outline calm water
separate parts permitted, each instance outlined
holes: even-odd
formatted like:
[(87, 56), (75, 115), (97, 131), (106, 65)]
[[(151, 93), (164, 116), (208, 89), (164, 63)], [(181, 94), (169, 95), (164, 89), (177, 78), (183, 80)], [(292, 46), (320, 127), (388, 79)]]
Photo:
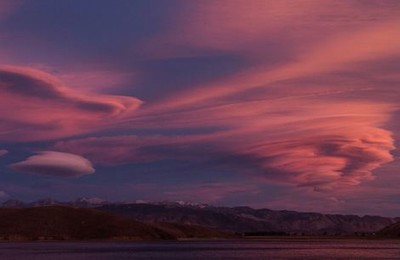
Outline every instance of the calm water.
[(105, 243), (97, 242), (93, 243), (75, 242), (54, 242), (20, 243), (0, 243), (0, 259), (5, 260), (9, 259), (28, 260), (35, 259), (39, 260), (58, 259), (78, 260), (87, 259), (105, 260), (114, 259), (181, 259), (244, 259), (248, 260), (255, 259), (376, 259), (400, 259), (400, 240), (384, 240), (380, 241), (362, 240), (259, 240), (245, 241), (241, 240), (227, 241), (188, 241), (158, 242), (109, 242)]

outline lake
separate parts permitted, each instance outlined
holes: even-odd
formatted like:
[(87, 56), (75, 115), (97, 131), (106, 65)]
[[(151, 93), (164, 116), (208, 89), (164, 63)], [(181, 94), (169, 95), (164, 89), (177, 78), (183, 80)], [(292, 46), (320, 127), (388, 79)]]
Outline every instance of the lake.
[(130, 242), (4, 242), (0, 243), (0, 259), (36, 260), (61, 259), (75, 260), (92, 259), (100, 260), (119, 259), (169, 259), (204, 259), (208, 260), (217, 259), (244, 259), (248, 260), (257, 259), (355, 259), (400, 259), (400, 240), (355, 240), (325, 239), (321, 240), (313, 239), (269, 239), (267, 240), (256, 240), (184, 241)]

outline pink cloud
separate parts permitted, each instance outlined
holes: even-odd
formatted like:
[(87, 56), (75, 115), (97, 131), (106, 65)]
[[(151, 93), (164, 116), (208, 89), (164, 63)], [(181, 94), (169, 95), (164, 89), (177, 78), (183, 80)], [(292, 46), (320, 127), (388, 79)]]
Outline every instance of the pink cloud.
[[(222, 129), (210, 134), (199, 136), (189, 136), (180, 140), (193, 147), (198, 143), (209, 144), (208, 156), (210, 160), (218, 153), (252, 159), (254, 165), (249, 165), (256, 173), (258, 168), (265, 172), (265, 182), (271, 181), (309, 187), (317, 191), (331, 191), (342, 187), (358, 185), (363, 182), (374, 179), (373, 171), (394, 159), (390, 151), (395, 150), (393, 133), (383, 128), (396, 108), (394, 104), (368, 100), (360, 101), (347, 97), (355, 92), (362, 92), (363, 88), (346, 90), (339, 84), (336, 91), (327, 90), (323, 87), (314, 87), (311, 93), (304, 94), (300, 92), (288, 96), (283, 94), (297, 91), (290, 84), (278, 89), (273, 89), (264, 96), (259, 94), (256, 100), (240, 100), (225, 104), (217, 99), (203, 107), (195, 107), (181, 111), (177, 110), (169, 113), (150, 115), (147, 122), (145, 117), (141, 117), (136, 121), (132, 119), (136, 126), (156, 127), (162, 121), (163, 126), (173, 128), (177, 126), (196, 127), (215, 127)], [(149, 145), (157, 141), (145, 138)], [(141, 145), (137, 144), (132, 146), (136, 152)], [(122, 154), (135, 154), (126, 149)], [(75, 151), (68, 142), (64, 146)], [(190, 155), (190, 148), (185, 155)], [(129, 141), (123, 143), (129, 146)]]
[[(118, 164), (148, 162), (166, 159), (195, 160), (199, 158), (210, 162), (221, 157), (247, 158), (251, 161), (250, 165), (242, 166), (248, 168), (247, 174), (264, 171), (264, 182), (287, 183), (311, 188), (317, 191), (328, 191), (346, 186), (356, 185), (374, 179), (372, 171), (394, 159), (390, 152), (395, 149), (392, 133), (379, 127), (389, 119), (391, 105), (375, 103), (344, 101), (331, 104), (323, 100), (308, 104), (309, 100), (302, 96), (289, 103), (262, 101), (231, 104), (228, 109), (219, 107), (176, 114), (167, 120), (155, 120), (159, 121), (168, 121), (168, 125), (214, 126), (219, 125), (225, 129), (209, 134), (181, 136), (129, 136), (97, 137), (57, 142), (54, 148), (58, 150), (81, 154), (100, 164)], [(238, 167), (234, 164), (227, 167)]]
[[(284, 84), (279, 88), (274, 88), (264, 93), (260, 92), (255, 100), (232, 96), (232, 100), (228, 105), (218, 98), (202, 107), (145, 115), (146, 109), (139, 111), (138, 116), (130, 118), (121, 126), (128, 127), (132, 124), (136, 127), (153, 127), (174, 128), (178, 126), (191, 127), (213, 127), (217, 129), (208, 134), (180, 136), (127, 136), (99, 137), (57, 142), (55, 146), (57, 150), (81, 154), (98, 163), (107, 164), (116, 164), (148, 162), (166, 159), (188, 159), (195, 160), (200, 157), (211, 162), (219, 157), (247, 158), (252, 163), (242, 167), (253, 170), (254, 174), (264, 171), (264, 181), (308, 187), (317, 191), (330, 191), (343, 187), (357, 185), (374, 179), (373, 171), (394, 159), (391, 153), (395, 148), (392, 133), (383, 128), (396, 108), (395, 103), (366, 100), (355, 100), (347, 96), (364, 91), (362, 88), (347, 89), (341, 85), (336, 85), (336, 90), (320, 86), (313, 86), (312, 90), (305, 88), (301, 91), (303, 85)], [(197, 151), (199, 145), (207, 147), (200, 156)], [(227, 166), (235, 168), (237, 164)]]
[(266, 169), (275, 169), (282, 172), (280, 176), (275, 176), (278, 180), (281, 178), (285, 181), (296, 183), (301, 186), (309, 186), (313, 187), (318, 191), (322, 191), (349, 185), (356, 185), (364, 181), (375, 179), (371, 171), (393, 160), (393, 156), (389, 152), (394, 149), (393, 141), (390, 132), (384, 130), (371, 128), (373, 129), (364, 129), (362, 133), (358, 133), (354, 136), (350, 133), (342, 133), (336, 132), (334, 136), (332, 131), (331, 136), (315, 134), (299, 134), (296, 139), (286, 140), (282, 142), (259, 144), (247, 152), (263, 161), (260, 166)]
[(64, 153), (52, 151), (42, 151), (35, 155), (28, 157), (26, 160), (9, 165), (11, 169), (15, 170), (34, 174), (51, 176), (62, 177), (77, 177), (94, 173), (95, 171), (90, 161), (85, 158), (75, 154), (68, 153)]
[(3, 124), (0, 123), (0, 140), (16, 140), (20, 141), (45, 140), (69, 136), (81, 133), (85, 133), (103, 128), (107, 128), (112, 121), (122, 117), (138, 108), (142, 102), (135, 98), (131, 97), (121, 96), (101, 95), (93, 93), (86, 93), (71, 89), (66, 86), (56, 78), (46, 73), (36, 70), (27, 68), (3, 66), (0, 70), (1, 77), (0, 82), (1, 87), (0, 92), (0, 108), (3, 112), (0, 117)]

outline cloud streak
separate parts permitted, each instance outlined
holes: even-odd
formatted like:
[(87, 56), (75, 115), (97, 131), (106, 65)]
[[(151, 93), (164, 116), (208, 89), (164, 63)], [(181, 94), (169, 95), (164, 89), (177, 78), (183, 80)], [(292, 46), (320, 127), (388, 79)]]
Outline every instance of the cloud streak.
[(74, 154), (68, 153), (64, 153), (52, 151), (43, 151), (36, 153), (38, 154), (28, 157), (26, 160), (12, 164), (9, 167), (14, 170), (19, 171), (40, 175), (59, 177), (78, 177), (94, 173), (95, 171), (90, 161), (80, 156)]

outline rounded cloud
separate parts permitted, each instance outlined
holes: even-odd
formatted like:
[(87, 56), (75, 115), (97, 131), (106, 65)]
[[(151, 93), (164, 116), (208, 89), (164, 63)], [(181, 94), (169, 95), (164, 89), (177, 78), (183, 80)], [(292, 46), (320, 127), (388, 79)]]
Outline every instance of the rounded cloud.
[(17, 171), (20, 171), (34, 174), (51, 176), (64, 177), (77, 177), (94, 173), (95, 171), (90, 161), (83, 157), (75, 154), (58, 152), (50, 151), (42, 151), (35, 155), (28, 157), (26, 160), (16, 163), (10, 165), (10, 168)]
[(8, 153), (8, 151), (4, 149), (0, 149), (0, 156), (2, 156)]

